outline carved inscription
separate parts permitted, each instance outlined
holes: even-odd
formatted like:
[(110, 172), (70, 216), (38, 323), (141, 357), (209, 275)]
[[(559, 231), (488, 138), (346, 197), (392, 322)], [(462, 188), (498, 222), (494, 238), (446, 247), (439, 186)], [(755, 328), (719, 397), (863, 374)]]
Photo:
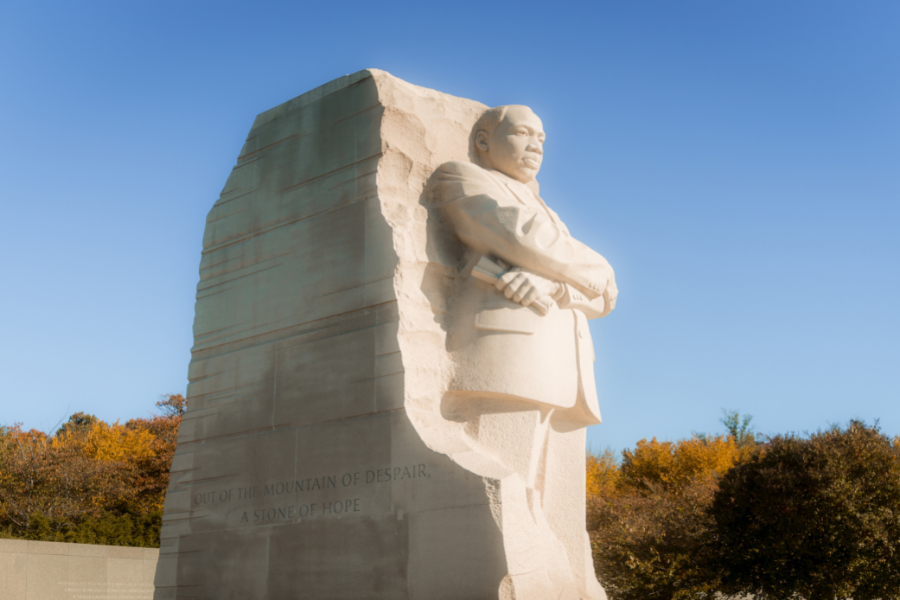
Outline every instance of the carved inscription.
[[(199, 508), (205, 505), (221, 505), (244, 500), (295, 496), (301, 494), (331, 490), (348, 491), (358, 487), (417, 479), (431, 479), (425, 464), (415, 464), (349, 472), (341, 474), (278, 481), (257, 485), (246, 486), (194, 493), (192, 500), (193, 507)], [(263, 524), (268, 522), (349, 515), (362, 512), (361, 498), (342, 494), (342, 496), (324, 501), (286, 504), (278, 507), (239, 509), (240, 515), (239, 524)]]
[(100, 599), (107, 600), (151, 600), (155, 589), (152, 583), (115, 583), (84, 581), (60, 581), (59, 585), (64, 586), (65, 597), (74, 600)]
[(360, 498), (328, 502), (285, 506), (273, 508), (244, 511), (241, 517), (240, 523), (262, 523), (268, 521), (287, 520), (306, 517), (347, 514), (360, 511)]

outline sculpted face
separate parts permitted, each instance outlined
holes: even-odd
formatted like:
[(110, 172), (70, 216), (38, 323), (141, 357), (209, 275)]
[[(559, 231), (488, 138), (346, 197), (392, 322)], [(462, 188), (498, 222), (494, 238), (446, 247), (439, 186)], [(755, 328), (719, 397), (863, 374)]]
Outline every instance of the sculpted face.
[(487, 167), (497, 170), (523, 183), (528, 183), (534, 180), (541, 166), (545, 136), (541, 120), (527, 106), (510, 106), (503, 119), (490, 136), (484, 130), (477, 133), (475, 142)]

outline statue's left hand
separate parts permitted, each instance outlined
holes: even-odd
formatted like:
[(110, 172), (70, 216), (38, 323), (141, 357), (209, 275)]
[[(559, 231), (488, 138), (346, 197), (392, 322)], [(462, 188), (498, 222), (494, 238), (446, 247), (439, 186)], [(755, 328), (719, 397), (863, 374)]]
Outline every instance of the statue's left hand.
[(616, 285), (614, 275), (608, 283), (603, 295), (604, 303), (604, 308), (603, 313), (599, 316), (604, 317), (610, 313), (615, 307), (618, 294), (618, 290)]

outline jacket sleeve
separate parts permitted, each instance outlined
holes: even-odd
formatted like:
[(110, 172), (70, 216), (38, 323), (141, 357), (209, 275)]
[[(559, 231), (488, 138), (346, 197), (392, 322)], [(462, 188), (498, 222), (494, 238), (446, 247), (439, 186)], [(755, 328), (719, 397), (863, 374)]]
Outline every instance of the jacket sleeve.
[(611, 280), (608, 285), (602, 296), (589, 300), (582, 294), (567, 283), (562, 284), (563, 288), (561, 296), (557, 301), (560, 308), (580, 310), (590, 320), (604, 317), (610, 313), (615, 307), (618, 292), (614, 280)]
[(475, 251), (496, 257), (541, 276), (571, 285), (592, 300), (602, 295), (613, 275), (611, 267), (602, 256), (571, 236), (544, 213), (520, 203), (496, 183), (484, 169), (471, 163), (453, 161), (440, 166), (431, 183), (431, 200), (451, 224), (460, 240)]

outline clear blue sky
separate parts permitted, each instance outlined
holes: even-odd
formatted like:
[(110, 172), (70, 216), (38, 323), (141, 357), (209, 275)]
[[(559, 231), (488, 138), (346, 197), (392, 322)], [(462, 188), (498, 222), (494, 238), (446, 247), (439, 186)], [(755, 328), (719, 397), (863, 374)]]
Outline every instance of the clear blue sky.
[(0, 250), (3, 286), (0, 296), (0, 423), (48, 429), (75, 411), (91, 412), (108, 421), (146, 415), (161, 393), (185, 391), (204, 216), (218, 196), (256, 114), (343, 74), (374, 66), (416, 84), (491, 104), (528, 103), (543, 117), (548, 140), (541, 182), (543, 195), (581, 239), (605, 254), (617, 270), (621, 298), (615, 314), (593, 325), (604, 424), (588, 431), (592, 446), (622, 449), (644, 437), (681, 438), (695, 431), (720, 431), (721, 407), (751, 413), (763, 433), (813, 430), (852, 418), (879, 419), (886, 432), (900, 434), (900, 5), (893, 1), (484, 2), (53, 2), (0, 0)]

